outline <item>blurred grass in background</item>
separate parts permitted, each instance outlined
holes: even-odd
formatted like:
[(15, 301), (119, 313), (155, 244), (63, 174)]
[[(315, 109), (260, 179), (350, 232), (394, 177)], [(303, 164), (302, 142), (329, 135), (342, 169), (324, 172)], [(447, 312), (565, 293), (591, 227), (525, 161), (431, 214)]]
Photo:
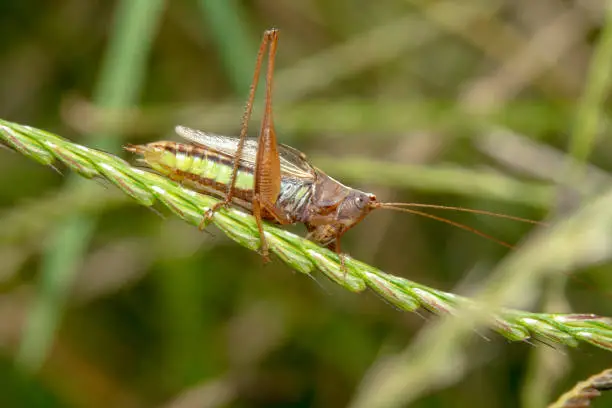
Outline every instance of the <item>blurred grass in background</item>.
[[(279, 139), (309, 154), (315, 164), (339, 179), (393, 201), (414, 201), (479, 208), (533, 218), (563, 215), (609, 183), (611, 147), (605, 100), (610, 56), (593, 57), (595, 46), (604, 38), (605, 2), (519, 1), (420, 2), (407, 0), (314, 2), (230, 1), (59, 1), (52, 3), (9, 0), (0, 3), (0, 117), (49, 130), (85, 144), (117, 150), (122, 140), (136, 143), (172, 137), (173, 126), (179, 124), (236, 135), (261, 32), (273, 26), (281, 29), (275, 85), (275, 120)], [(314, 281), (295, 274), (278, 261), (263, 267), (260, 257), (231, 243), (220, 232), (203, 233), (171, 217), (165, 220), (125, 199), (112, 187), (89, 182), (84, 192), (68, 178), (2, 149), (0, 156), (0, 275), (3, 292), (0, 302), (0, 406), (57, 407), (344, 406), (351, 400), (369, 367), (379, 358), (402, 350), (425, 323), (419, 316), (398, 313), (370, 294), (355, 297), (318, 278)], [(569, 385), (602, 369), (610, 355), (592, 348), (563, 353), (540, 346), (509, 344), (494, 336), (489, 343), (476, 335), (465, 360), (471, 369), (453, 385), (424, 395), (410, 406), (427, 407), (463, 406), (488, 407), (540, 406)], [(354, 256), (395, 274), (439, 288), (467, 293), (506, 252), (504, 248), (448, 226), (403, 214), (375, 213), (346, 237), (345, 249)], [(579, 271), (582, 284), (575, 280), (547, 282), (536, 310), (590, 312), (612, 316), (610, 265), (598, 264)], [(462, 214), (447, 215), (509, 242), (519, 242), (530, 228), (510, 222)], [(576, 189), (564, 151), (570, 151), (578, 161), (589, 160)], [(60, 231), (76, 219), (88, 226), (63, 236)], [(583, 96), (590, 72), (592, 92)], [(257, 109), (252, 134), (258, 129)]]

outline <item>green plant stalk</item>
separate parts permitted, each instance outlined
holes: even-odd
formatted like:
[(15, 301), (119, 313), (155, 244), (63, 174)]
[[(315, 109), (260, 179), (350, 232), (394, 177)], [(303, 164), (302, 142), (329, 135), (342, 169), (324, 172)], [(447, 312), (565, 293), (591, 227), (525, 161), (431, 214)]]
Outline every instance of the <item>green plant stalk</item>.
[[(574, 130), (571, 137), (570, 152), (578, 165), (586, 162), (594, 144), (601, 123), (603, 104), (612, 84), (612, 2), (606, 0), (606, 16), (599, 42), (594, 48), (594, 52), (589, 69), (588, 77), (578, 110)], [(575, 177), (582, 173), (574, 167)]]
[(245, 22), (248, 20), (241, 5), (235, 0), (228, 0), (220, 2), (203, 0), (199, 0), (197, 4), (205, 21), (205, 25), (213, 36), (226, 71), (235, 90), (242, 91), (249, 89), (252, 77), (252, 62), (255, 58), (255, 52), (257, 45), (249, 35)]
[[(17, 361), (19, 365), (31, 371), (37, 371), (42, 365), (57, 328), (68, 292), (95, 227), (95, 220), (83, 214), (73, 213), (60, 224), (46, 246), (41, 265), (41, 280), (38, 294), (29, 313), (22, 340), (17, 355)], [(118, 3), (112, 34), (96, 91), (93, 99), (97, 105), (107, 108), (120, 108), (128, 106), (137, 98), (144, 73), (150, 43), (163, 10), (164, 0), (123, 0)], [(91, 137), (91, 143), (109, 150), (118, 147), (114, 135), (105, 134)], [(84, 189), (88, 186), (80, 184), (80, 180), (70, 179), (67, 185), (67, 189)]]
[[(184, 221), (196, 226), (202, 222), (204, 213), (216, 203), (217, 199), (187, 189), (164, 177), (132, 167), (125, 161), (111, 154), (72, 143), (56, 135), (27, 126), (0, 120), (0, 140), (22, 154), (45, 165), (53, 165), (57, 160), (85, 178), (104, 177), (143, 206), (152, 206), (158, 201)], [(271, 251), (292, 268), (304, 274), (310, 274), (317, 268), (330, 279), (350, 291), (359, 292), (369, 288), (400, 310), (411, 311), (423, 308), (435, 314), (449, 314), (460, 308), (478, 308), (477, 304), (466, 298), (424, 286), (406, 279), (387, 274), (371, 266), (347, 256), (345, 263), (346, 270), (342, 269), (338, 255), (306, 239), (266, 223), (264, 229)], [(612, 319), (591, 314), (542, 314), (509, 309), (500, 309), (493, 311), (486, 311), (488, 323), (493, 330), (512, 341), (525, 341), (532, 338), (544, 339), (548, 342), (575, 347), (582, 341), (612, 351)], [(257, 251), (260, 244), (256, 223), (251, 215), (233, 208), (226, 208), (216, 213), (211, 221), (229, 237), (244, 247)]]

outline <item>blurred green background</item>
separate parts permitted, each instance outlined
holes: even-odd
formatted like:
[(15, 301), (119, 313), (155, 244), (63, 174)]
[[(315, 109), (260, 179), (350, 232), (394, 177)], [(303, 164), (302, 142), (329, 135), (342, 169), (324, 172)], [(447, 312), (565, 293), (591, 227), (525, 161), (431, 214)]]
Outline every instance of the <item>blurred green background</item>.
[[(281, 29), (275, 81), (275, 121), (279, 140), (306, 152), (316, 165), (347, 184), (369, 191), (386, 201), (408, 201), (471, 207), (537, 219), (565, 214), (579, 205), (581, 195), (599, 191), (610, 179), (612, 148), (608, 123), (588, 120), (600, 107), (607, 116), (605, 87), (609, 58), (592, 56), (605, 35), (605, 2), (546, 0), (491, 1), (345, 0), (326, 1), (102, 0), (0, 1), (0, 117), (54, 132), (79, 143), (119, 153), (122, 142), (139, 143), (171, 138), (176, 123), (224, 134), (237, 134), (261, 33), (272, 26)], [(0, 407), (346, 407), (374, 361), (404, 349), (433, 316), (398, 312), (370, 293), (351, 295), (316, 274), (310, 280), (277, 261), (264, 266), (259, 255), (238, 246), (213, 228), (204, 233), (162, 212), (163, 217), (133, 203), (112, 186), (60, 174), (9, 151), (0, 150)], [(576, 382), (606, 367), (609, 354), (589, 346), (567, 351), (540, 344), (510, 344), (495, 334), (475, 334), (460, 376), (422, 394), (411, 407), (539, 407)], [(450, 226), (404, 214), (380, 211), (370, 216), (343, 239), (344, 249), (353, 256), (394, 274), (441, 289), (467, 294), (507, 252), (506, 248)], [(589, 312), (612, 316), (610, 265), (603, 263), (578, 271), (581, 279), (546, 281), (534, 310)], [(512, 243), (519, 243), (531, 228), (509, 221), (452, 212), (444, 215)], [(579, 162), (588, 160), (579, 188), (570, 187), (567, 151)], [(249, 133), (258, 133), (261, 92)], [(599, 98), (581, 98), (590, 83)]]

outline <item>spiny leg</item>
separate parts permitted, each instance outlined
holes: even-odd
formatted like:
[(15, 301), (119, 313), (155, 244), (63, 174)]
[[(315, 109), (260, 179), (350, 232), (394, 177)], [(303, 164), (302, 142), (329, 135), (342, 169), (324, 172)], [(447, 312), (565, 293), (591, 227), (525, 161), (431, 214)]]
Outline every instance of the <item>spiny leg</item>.
[(265, 264), (270, 261), (267, 241), (264, 234), (262, 215), (262, 210), (260, 205), (260, 201), (258, 197), (254, 197), (252, 207), (253, 214), (256, 220), (256, 224), (260, 235), (260, 252), (262, 256)]
[(199, 226), (200, 230), (204, 229), (207, 224), (218, 210), (231, 204), (235, 191), (235, 187), (241, 158), (248, 131), (248, 123), (251, 116), (262, 64), (266, 49), (271, 42), (271, 47), (276, 48), (276, 43), (278, 38), (276, 29), (272, 29), (264, 32), (264, 33), (257, 56), (254, 73), (247, 101), (241, 122), (241, 128), (238, 145), (235, 154), (232, 171), (224, 200), (212, 206), (205, 214)]
[(275, 29), (267, 32), (270, 36), (270, 42), (266, 80), (266, 86), (265, 105), (261, 131), (259, 137), (255, 164), (254, 179), (253, 212), (256, 219), (260, 234), (261, 250), (264, 260), (268, 261), (268, 246), (263, 229), (263, 214), (271, 216), (281, 223), (289, 223), (287, 218), (275, 205), (281, 190), (281, 171), (280, 160), (272, 115), (272, 88), (274, 64), (278, 38), (278, 33)]

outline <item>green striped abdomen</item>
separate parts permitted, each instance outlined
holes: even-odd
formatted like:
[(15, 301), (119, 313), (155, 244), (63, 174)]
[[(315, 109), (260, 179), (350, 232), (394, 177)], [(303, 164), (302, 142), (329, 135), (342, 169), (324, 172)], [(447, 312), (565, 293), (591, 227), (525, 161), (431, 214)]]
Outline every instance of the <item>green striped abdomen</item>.
[[(143, 159), (151, 168), (164, 175), (183, 184), (191, 189), (222, 198), (226, 195), (234, 164), (233, 157), (202, 146), (163, 141), (151, 143), (146, 145), (132, 146), (130, 150), (143, 155)], [(312, 190), (312, 184), (290, 177), (281, 177), (281, 189), (275, 206), (284, 213), (294, 222), (301, 222), (310, 199)], [(238, 170), (234, 193), (233, 202), (237, 205), (248, 210), (252, 210), (252, 204), (254, 184), (254, 169), (241, 164)]]
[[(146, 145), (143, 150), (144, 160), (155, 170), (174, 179), (181, 180), (190, 180), (195, 183), (199, 183), (216, 189), (220, 188), (225, 192), (230, 181), (233, 168), (233, 158), (203, 147), (170, 142), (157, 142)], [(242, 166), (238, 172), (235, 187), (240, 190), (247, 190), (252, 191), (254, 183), (253, 170)]]

